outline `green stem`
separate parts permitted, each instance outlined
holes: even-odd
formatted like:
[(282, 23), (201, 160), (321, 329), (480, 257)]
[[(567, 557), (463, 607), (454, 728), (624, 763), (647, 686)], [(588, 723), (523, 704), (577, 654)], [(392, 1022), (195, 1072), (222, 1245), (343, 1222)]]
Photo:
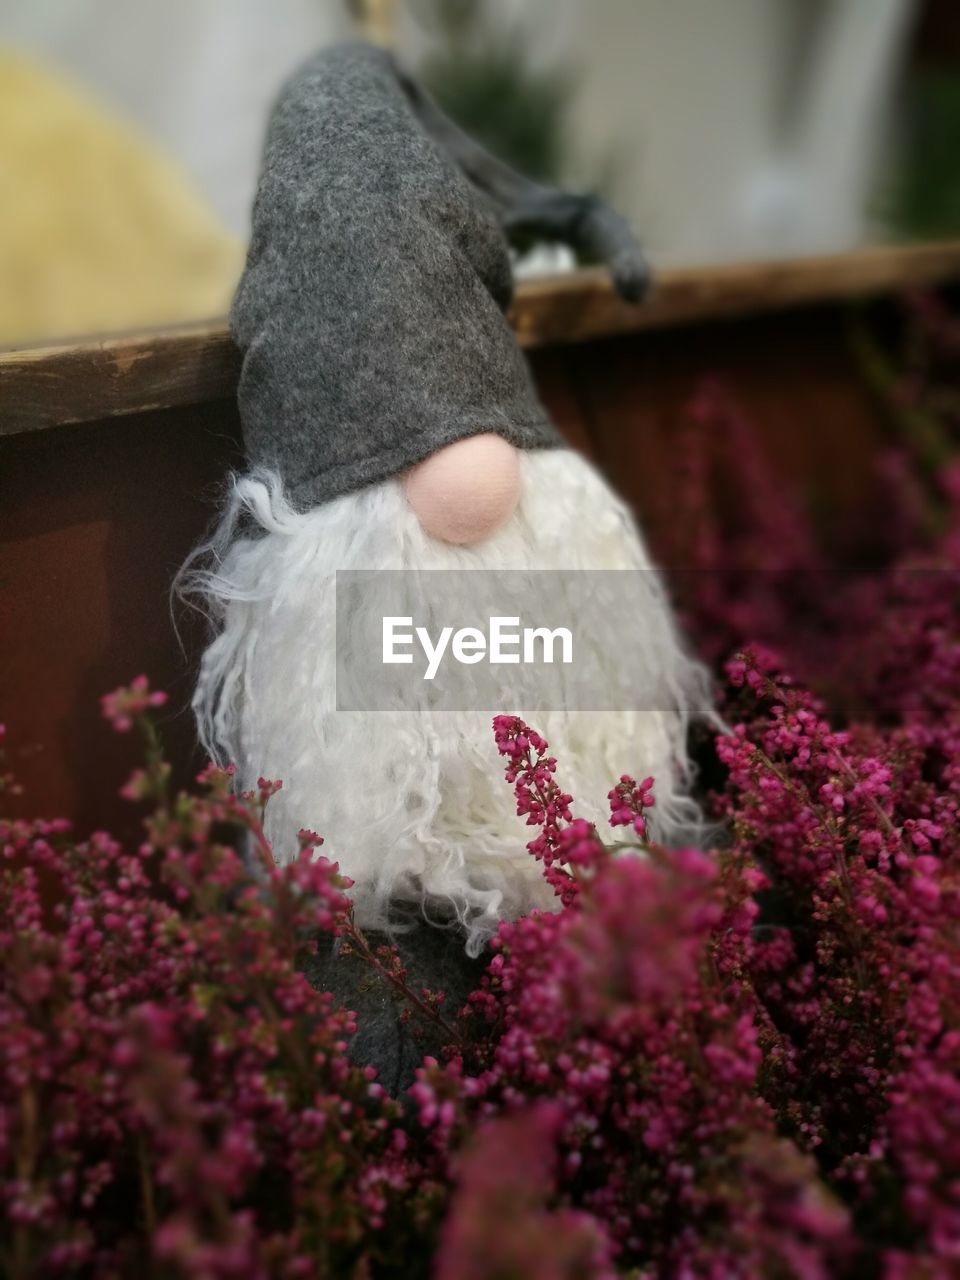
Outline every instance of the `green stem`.
[(375, 955), (360, 928), (351, 921), (344, 926), (345, 934), (364, 960), (368, 963), (405, 999), (412, 1003), (422, 1015), (440, 1027), (451, 1040), (462, 1046), (464, 1042), (460, 1034), (437, 1010), (433, 1009), (417, 996), (406, 983), (390, 971)]

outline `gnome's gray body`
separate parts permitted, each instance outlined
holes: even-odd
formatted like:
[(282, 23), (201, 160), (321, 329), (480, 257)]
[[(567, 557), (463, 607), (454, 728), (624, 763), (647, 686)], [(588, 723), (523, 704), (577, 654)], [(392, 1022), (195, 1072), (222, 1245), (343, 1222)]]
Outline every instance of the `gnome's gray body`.
[[(457, 129), (383, 50), (349, 44), (319, 53), (296, 74), (281, 95), (269, 126), (248, 260), (232, 311), (232, 329), (243, 358), (238, 402), (252, 477), (243, 483), (270, 503), (265, 484), (279, 481), (295, 512), (310, 514), (342, 497), (389, 480), (445, 447), (470, 436), (495, 432), (521, 450), (554, 450), (561, 442), (541, 405), (505, 314), (513, 290), (506, 230), (566, 240), (609, 265), (621, 294), (637, 299), (647, 281), (641, 253), (626, 224), (602, 202), (543, 188), (510, 171)], [(207, 573), (197, 574), (198, 586), (225, 626), (206, 654), (194, 703), (202, 739), (214, 755), (233, 759), (247, 728), (242, 692), (254, 687), (249, 665), (268, 647), (264, 631), (279, 625), (265, 575), (256, 568), (257, 548), (229, 509)], [(397, 1092), (408, 1085), (425, 1049), (437, 1053), (443, 1033), (428, 1025), (425, 1040), (401, 1016), (393, 993), (376, 974), (327, 946), (308, 970), (311, 980), (357, 1011), (360, 1028), (352, 1051)], [(447, 990), (445, 1016), (450, 1019), (478, 980), (478, 961), (467, 957), (461, 930), (410, 922), (409, 903), (405, 928), (394, 937), (414, 985)], [(293, 765), (303, 769), (310, 750), (303, 748)], [(258, 768), (250, 751), (243, 767)]]

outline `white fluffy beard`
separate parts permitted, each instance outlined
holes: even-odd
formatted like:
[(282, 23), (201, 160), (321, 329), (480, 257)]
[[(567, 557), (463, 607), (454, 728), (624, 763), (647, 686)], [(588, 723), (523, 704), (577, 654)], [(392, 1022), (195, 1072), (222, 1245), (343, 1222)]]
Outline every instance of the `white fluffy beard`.
[[(261, 774), (284, 782), (267, 807), (266, 831), (279, 861), (295, 856), (298, 829), (305, 827), (324, 835), (324, 850), (352, 880), (357, 920), (365, 927), (386, 927), (400, 904), (417, 904), (431, 919), (458, 917), (474, 954), (501, 920), (557, 903), (525, 845), (532, 834), (516, 814), (512, 788), (504, 781), (487, 711), (440, 712), (418, 707), (415, 695), (403, 711), (345, 711), (336, 709), (336, 611), (334, 591), (336, 570), (458, 569), (515, 570), (650, 569), (650, 562), (629, 513), (590, 464), (567, 449), (522, 454), (522, 501), (511, 520), (477, 547), (457, 547), (429, 539), (407, 503), (398, 480), (391, 480), (298, 514), (288, 503), (276, 475), (257, 474), (235, 481), (220, 528), (187, 567), (186, 589), (203, 597), (219, 629), (204, 655), (194, 700), (200, 738), (213, 760), (235, 762), (239, 787), (249, 789)], [(659, 710), (593, 712), (561, 710), (526, 717), (522, 708), (503, 705), (498, 710), (523, 716), (547, 738), (558, 761), (557, 780), (574, 798), (574, 812), (606, 828), (608, 791), (623, 773), (656, 777), (653, 838), (669, 843), (689, 837), (700, 817), (690, 797), (686, 737), (690, 715), (709, 714), (704, 670), (685, 653), (656, 573), (646, 573), (650, 602), (637, 622), (652, 686), (663, 692)], [(598, 625), (591, 659), (613, 673), (617, 663), (617, 643)], [(340, 618), (340, 643), (350, 636), (351, 619)], [(544, 578), (531, 574), (531, 592), (543, 591)]]

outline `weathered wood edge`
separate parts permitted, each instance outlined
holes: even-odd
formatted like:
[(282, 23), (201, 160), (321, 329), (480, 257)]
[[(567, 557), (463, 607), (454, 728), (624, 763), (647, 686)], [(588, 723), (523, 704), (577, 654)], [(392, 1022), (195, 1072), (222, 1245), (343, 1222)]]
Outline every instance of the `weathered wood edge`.
[[(588, 270), (521, 283), (510, 317), (521, 345), (529, 349), (586, 341), (591, 339), (892, 292), (900, 288), (960, 280), (960, 240), (918, 246), (880, 247), (821, 257), (669, 269), (658, 274), (653, 294), (638, 308), (619, 300), (603, 270)], [(199, 404), (232, 397), (240, 364), (223, 320), (208, 323), (37, 348), (0, 350), (0, 436), (163, 408)]]

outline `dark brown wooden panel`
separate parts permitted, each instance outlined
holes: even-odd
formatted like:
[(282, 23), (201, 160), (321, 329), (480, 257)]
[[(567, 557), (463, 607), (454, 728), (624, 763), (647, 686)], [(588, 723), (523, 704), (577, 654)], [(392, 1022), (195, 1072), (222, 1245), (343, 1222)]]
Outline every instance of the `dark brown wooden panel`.
[[(577, 405), (592, 457), (630, 502), (661, 547), (672, 547), (676, 539), (656, 537), (674, 518), (671, 483), (684, 434), (681, 428), (687, 404), (705, 378), (718, 378), (729, 388), (744, 411), (774, 474), (788, 477), (815, 518), (827, 546), (840, 558), (855, 559), (870, 552), (862, 540), (877, 493), (876, 458), (888, 440), (882, 413), (855, 369), (847, 338), (848, 315), (843, 308), (817, 308), (771, 319), (757, 318), (726, 325), (696, 326), (679, 334), (668, 331), (612, 340), (565, 352), (563, 362), (569, 399)], [(733, 443), (717, 442), (727, 476), (738, 466)]]
[[(187, 656), (178, 648), (167, 604), (173, 574), (216, 513), (218, 486), (227, 470), (241, 462), (236, 409), (226, 401), (202, 406), (150, 411), (88, 424), (0, 438), (0, 718), (9, 724), (14, 767), (28, 787), (21, 811), (68, 814), (82, 830), (131, 823), (130, 807), (116, 798), (131, 754), (99, 718), (99, 695), (143, 671), (172, 695), (163, 726), (181, 780), (196, 767), (188, 702), (199, 631), (186, 623)], [(807, 489), (835, 546), (856, 553), (846, 536), (847, 514), (867, 510), (873, 495), (873, 462), (884, 438), (880, 419), (848, 360), (842, 312), (828, 309), (636, 336), (534, 353), (533, 364), (549, 409), (572, 443), (591, 454), (635, 505), (654, 536), (672, 520), (669, 477), (683, 408), (703, 375), (724, 377), (762, 428), (765, 446), (775, 466)]]
[[(172, 695), (163, 726), (182, 777), (192, 757), (192, 727), (183, 710), (189, 698), (190, 662), (179, 651), (167, 602), (173, 575), (215, 511), (217, 488), (226, 470), (239, 461), (235, 412), (228, 402), (198, 408), (152, 412), (75, 429), (69, 427), (0, 441), (0, 615), (3, 621), (0, 649), (0, 719), (8, 723), (11, 766), (27, 788), (20, 804), (21, 813), (67, 814), (84, 830), (106, 823), (130, 822), (131, 808), (115, 797), (131, 759), (130, 744), (119, 742), (99, 716), (99, 695), (143, 672)], [(185, 626), (187, 642), (196, 648), (197, 627)]]

